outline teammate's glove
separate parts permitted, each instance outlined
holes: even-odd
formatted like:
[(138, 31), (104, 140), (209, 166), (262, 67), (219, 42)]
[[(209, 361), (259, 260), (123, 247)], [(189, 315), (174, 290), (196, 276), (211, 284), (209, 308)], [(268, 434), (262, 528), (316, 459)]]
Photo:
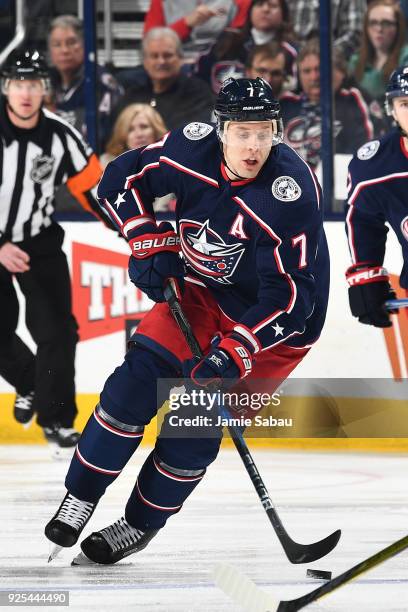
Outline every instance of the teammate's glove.
[(151, 232), (132, 238), (129, 242), (132, 252), (129, 262), (128, 270), (131, 281), (151, 299), (156, 302), (165, 302), (164, 288), (168, 278), (173, 277), (177, 284), (177, 292), (180, 296), (184, 289), (184, 265), (179, 255), (180, 249), (180, 241), (172, 226), (169, 222), (163, 222), (158, 226), (153, 226)]
[(350, 308), (353, 315), (358, 318), (361, 323), (372, 325), (376, 327), (388, 327), (393, 326), (388, 313), (383, 304), (388, 300), (397, 298), (389, 282), (389, 278), (387, 270), (380, 266), (372, 264), (356, 264), (347, 269), (346, 276), (349, 287), (349, 298)]
[(185, 378), (191, 377), (194, 383), (203, 386), (207, 386), (213, 382), (222, 379), (240, 379), (250, 374), (252, 367), (252, 357), (254, 350), (253, 346), (238, 333), (234, 332), (222, 338), (218, 334), (212, 342), (212, 347), (208, 354), (197, 362), (197, 359), (190, 359), (183, 362), (183, 374)]

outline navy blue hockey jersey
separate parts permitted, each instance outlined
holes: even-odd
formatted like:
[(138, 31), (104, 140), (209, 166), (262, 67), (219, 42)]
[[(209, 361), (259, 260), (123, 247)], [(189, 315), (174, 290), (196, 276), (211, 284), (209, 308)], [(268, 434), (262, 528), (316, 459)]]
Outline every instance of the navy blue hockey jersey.
[(329, 290), (329, 257), (322, 221), (322, 207), (320, 187), (309, 166), (285, 143), (274, 147), (256, 179), (230, 182), (225, 172), (215, 128), (205, 123), (192, 123), (167, 135), (158, 143), (124, 153), (107, 166), (98, 190), (100, 201), (128, 239), (144, 233), (143, 225), (154, 217), (152, 205), (154, 198), (173, 192), (177, 197), (176, 218), (182, 252), (188, 268), (187, 281), (207, 287), (224, 313), (236, 322), (250, 329), (264, 349), (283, 342), (288, 346), (301, 347), (308, 346), (318, 338), (324, 322)]
[(351, 255), (353, 263), (371, 263), (382, 265), (384, 259), (386, 239), (388, 230), (387, 221), (393, 229), (401, 245), (404, 263), (400, 278), (400, 285), (408, 290), (408, 152), (404, 144), (404, 140), (396, 129), (381, 139), (369, 142), (361, 147), (351, 161), (349, 167), (349, 176), (346, 227)]

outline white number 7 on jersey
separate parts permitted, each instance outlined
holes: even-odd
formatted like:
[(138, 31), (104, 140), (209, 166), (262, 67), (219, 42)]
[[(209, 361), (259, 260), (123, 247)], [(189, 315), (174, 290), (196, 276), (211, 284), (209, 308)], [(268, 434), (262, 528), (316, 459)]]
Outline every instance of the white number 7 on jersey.
[(300, 244), (300, 252), (299, 263), (298, 268), (301, 269), (307, 266), (306, 253), (306, 235), (303, 233), (299, 235), (292, 238), (292, 246), (295, 247)]

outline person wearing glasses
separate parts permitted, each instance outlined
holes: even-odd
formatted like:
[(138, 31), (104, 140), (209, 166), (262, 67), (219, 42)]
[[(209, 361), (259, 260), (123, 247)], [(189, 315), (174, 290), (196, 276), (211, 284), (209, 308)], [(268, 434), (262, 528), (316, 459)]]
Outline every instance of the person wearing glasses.
[(276, 41), (272, 41), (263, 45), (257, 45), (251, 49), (248, 55), (245, 72), (245, 76), (249, 78), (254, 78), (259, 77), (265, 80), (271, 87), (276, 99), (279, 99), (284, 89), (289, 89), (286, 78), (285, 63), (285, 55), (280, 45)]
[[(53, 67), (50, 75), (53, 92), (53, 99), (49, 107), (76, 128), (86, 138), (85, 107), (85, 91), (83, 23), (77, 17), (70, 15), (61, 15), (53, 20), (50, 25), (48, 44), (51, 63)], [(103, 67), (98, 65), (97, 70), (98, 89), (97, 93), (98, 105), (99, 149), (103, 149), (112, 127), (111, 112), (123, 93), (122, 89), (110, 72)]]
[[(297, 151), (301, 157), (309, 163), (314, 170), (318, 167), (321, 155), (321, 132), (322, 116), (320, 102), (320, 47), (318, 39), (312, 39), (301, 48), (298, 57), (298, 71), (300, 87), (300, 93), (285, 92), (280, 99), (283, 119), (286, 125), (285, 136), (285, 142)], [(344, 84), (347, 73), (347, 64), (343, 55), (339, 49), (333, 48), (333, 79), (334, 105), (335, 109), (333, 127), (335, 149), (336, 153), (345, 154), (351, 154), (366, 141), (372, 139), (374, 134), (372, 121), (369, 115), (368, 108), (359, 89), (354, 87), (345, 88)]]
[(362, 39), (359, 52), (351, 57), (349, 68), (350, 73), (355, 79), (359, 87), (371, 97), (382, 104), (387, 83), (391, 74), (397, 67), (408, 63), (408, 46), (406, 42), (406, 32), (405, 17), (400, 5), (396, 0), (374, 0), (369, 6), (365, 15)]
[(212, 90), (215, 95), (219, 92), (223, 81), (229, 77), (237, 78), (243, 76), (249, 53), (255, 45), (262, 45), (275, 40), (279, 45), (285, 57), (285, 62), (284, 66), (286, 74), (290, 75), (295, 74), (297, 50), (287, 0), (252, 0), (249, 10), (247, 22), (241, 29), (225, 29), (208, 53), (201, 56), (197, 62), (196, 75), (210, 84)]

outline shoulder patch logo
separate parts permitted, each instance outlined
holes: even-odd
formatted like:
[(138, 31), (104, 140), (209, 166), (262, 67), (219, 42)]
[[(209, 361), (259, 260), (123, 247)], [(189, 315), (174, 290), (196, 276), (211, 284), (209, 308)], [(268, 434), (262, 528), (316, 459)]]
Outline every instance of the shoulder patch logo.
[(199, 140), (207, 136), (214, 128), (210, 125), (205, 123), (199, 122), (192, 122), (185, 126), (183, 130), (183, 133), (186, 138), (190, 140)]
[(401, 222), (400, 228), (401, 226), (401, 231), (405, 239), (408, 241), (408, 216), (406, 216)]
[(367, 143), (363, 145), (358, 149), (357, 154), (358, 159), (365, 161), (371, 159), (377, 152), (379, 148), (380, 144), (380, 140), (375, 140)]
[(297, 183), (292, 177), (288, 176), (283, 176), (276, 178), (272, 185), (272, 193), (275, 198), (281, 201), (286, 202), (291, 202), (297, 200), (301, 195), (302, 191), (300, 187)]

